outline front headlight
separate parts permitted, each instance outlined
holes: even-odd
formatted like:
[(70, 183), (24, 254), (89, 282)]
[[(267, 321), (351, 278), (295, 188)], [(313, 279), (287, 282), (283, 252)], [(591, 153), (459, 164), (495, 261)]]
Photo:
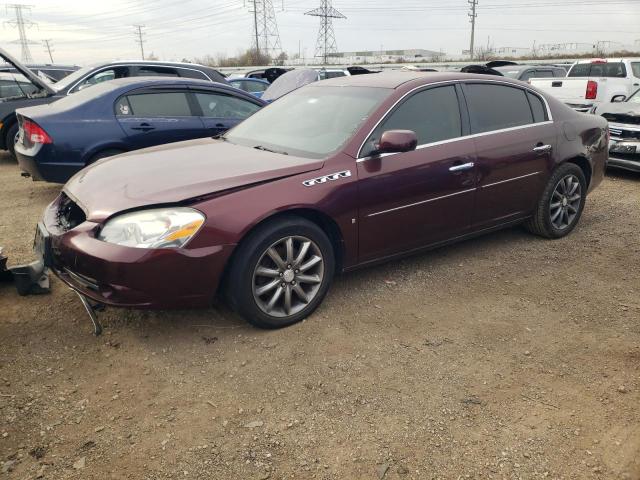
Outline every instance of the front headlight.
[(204, 222), (205, 216), (197, 210), (183, 207), (163, 208), (133, 212), (117, 216), (107, 222), (98, 235), (98, 239), (106, 242), (129, 247), (142, 248), (179, 248), (185, 245), (187, 241), (195, 235)]

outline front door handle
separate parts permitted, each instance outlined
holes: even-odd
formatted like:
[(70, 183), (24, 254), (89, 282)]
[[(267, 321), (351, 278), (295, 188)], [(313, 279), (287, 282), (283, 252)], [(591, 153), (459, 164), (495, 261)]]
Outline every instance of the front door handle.
[(455, 165), (449, 168), (450, 173), (451, 172), (459, 172), (469, 170), (473, 168), (474, 168), (475, 164), (474, 162), (470, 162), (468, 163), (457, 165)]
[(540, 153), (544, 153), (549, 152), (552, 150), (552, 146), (551, 145), (547, 145), (539, 144), (533, 149), (533, 152)]

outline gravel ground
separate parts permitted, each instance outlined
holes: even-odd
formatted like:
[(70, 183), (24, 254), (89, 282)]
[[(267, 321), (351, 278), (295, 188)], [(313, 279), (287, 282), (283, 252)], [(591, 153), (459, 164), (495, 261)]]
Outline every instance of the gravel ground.
[[(517, 228), (338, 278), (323, 306), (307, 321), (282, 331), (266, 332), (249, 327), (222, 306), (203, 311), (143, 312), (111, 309), (101, 315), (106, 328), (104, 337), (92, 337), (88, 319), (75, 295), (54, 278), (51, 295), (20, 298), (10, 285), (0, 286), (0, 477), (23, 479), (273, 479), (296, 478), (339, 479), (640, 479), (640, 175), (613, 172), (590, 198), (580, 227), (568, 238), (557, 241), (540, 240)], [(29, 260), (35, 222), (60, 188), (20, 178), (16, 165), (3, 156), (0, 160), (0, 243), (13, 262)]]

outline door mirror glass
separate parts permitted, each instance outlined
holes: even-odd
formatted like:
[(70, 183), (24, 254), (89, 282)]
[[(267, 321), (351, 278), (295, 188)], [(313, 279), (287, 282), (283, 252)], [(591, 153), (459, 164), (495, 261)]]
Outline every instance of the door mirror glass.
[(612, 102), (615, 103), (621, 103), (625, 101), (626, 100), (626, 96), (624, 95), (617, 95), (612, 98)]
[(416, 133), (410, 130), (390, 130), (384, 132), (376, 149), (376, 153), (380, 154), (387, 153), (399, 153), (412, 151), (417, 148), (418, 140)]

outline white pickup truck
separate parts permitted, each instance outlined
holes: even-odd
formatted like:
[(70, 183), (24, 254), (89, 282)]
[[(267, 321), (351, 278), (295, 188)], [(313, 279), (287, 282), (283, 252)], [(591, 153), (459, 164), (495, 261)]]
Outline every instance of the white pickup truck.
[(575, 110), (582, 112), (590, 112), (595, 105), (612, 102), (615, 97), (628, 97), (640, 87), (640, 59), (595, 59), (576, 62), (569, 71), (566, 78), (531, 78), (530, 83), (534, 86), (552, 95)]

